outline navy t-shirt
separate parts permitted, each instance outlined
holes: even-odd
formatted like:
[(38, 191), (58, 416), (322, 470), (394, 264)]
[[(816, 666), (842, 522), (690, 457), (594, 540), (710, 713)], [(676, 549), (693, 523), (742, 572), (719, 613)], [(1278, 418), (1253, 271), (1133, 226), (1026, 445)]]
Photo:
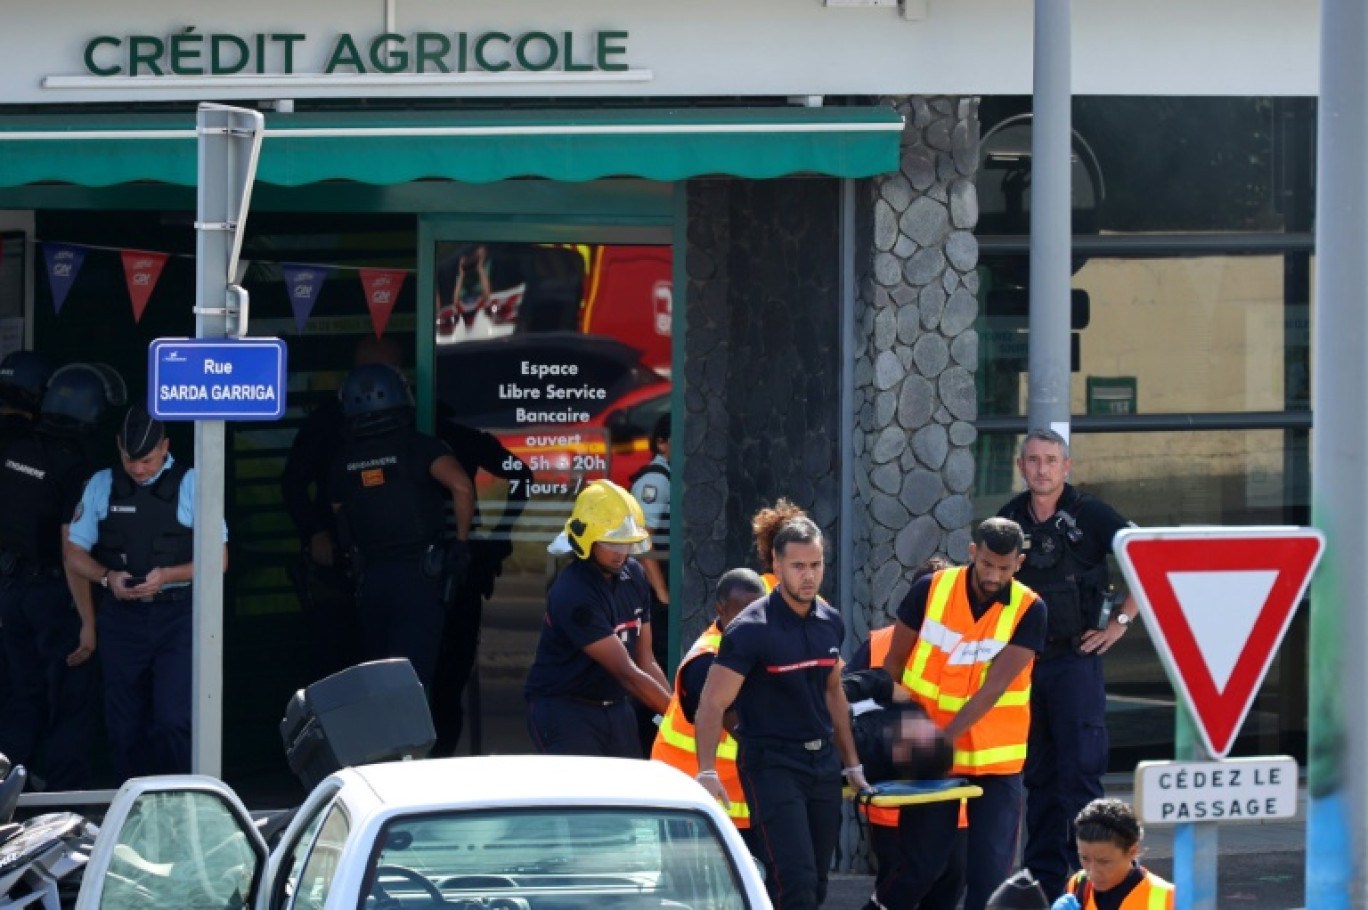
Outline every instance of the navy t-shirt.
[(805, 616), (799, 616), (776, 590), (746, 607), (724, 631), (716, 663), (746, 677), (734, 705), (738, 720), (736, 731), (738, 738), (770, 738), (801, 742), (833, 736), (833, 727), (826, 701), (828, 679), (837, 672), (841, 645), (845, 635), (843, 622), (839, 613), (819, 598)]
[[(1017, 625), (1009, 642), (1039, 654), (1044, 648), (1046, 636), (1047, 609), (1043, 599), (1037, 598), (1027, 609)], [(915, 582), (897, 610), (897, 618), (914, 631), (919, 633), (924, 619), (933, 576), (927, 575)], [(966, 588), (972, 614), (977, 621), (996, 603), (1007, 603), (1011, 587), (1005, 587), (995, 596), (980, 602), (975, 601), (970, 583), (971, 568), (964, 571), (961, 582)]]
[(615, 635), (634, 656), (642, 627), (650, 621), (650, 588), (639, 562), (630, 558), (616, 577), (609, 578), (589, 561), (576, 559), (560, 573), (548, 594), (547, 609), (535, 656), (525, 683), (526, 696), (571, 696), (596, 700), (612, 700), (626, 697), (627, 691), (612, 674), (583, 650), (586, 646)]

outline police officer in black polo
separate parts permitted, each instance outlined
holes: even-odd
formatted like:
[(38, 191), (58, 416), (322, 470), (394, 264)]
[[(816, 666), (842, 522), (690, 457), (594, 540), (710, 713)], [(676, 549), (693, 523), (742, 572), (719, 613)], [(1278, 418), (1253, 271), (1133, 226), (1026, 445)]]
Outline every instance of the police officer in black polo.
[[(469, 561), (468, 540), (474, 508), (474, 485), (446, 444), (413, 429), (414, 403), (404, 377), (392, 365), (377, 363), (354, 368), (338, 390), (346, 422), (346, 442), (329, 484), (340, 520), (339, 532), (355, 557), (363, 654), (366, 659), (406, 657), (429, 692), (433, 685), (448, 604), (463, 581)], [(448, 497), (455, 515), (455, 539), (443, 540)]]
[(99, 585), (103, 592), (97, 611), (106, 724), (111, 746), (113, 775), (120, 782), (134, 775), (189, 772), (191, 763), (193, 615), (192, 594), (195, 511), (194, 470), (171, 455), (163, 424), (138, 405), (127, 410), (117, 436), (120, 466), (95, 473), (88, 482), (70, 523), (64, 553), (68, 575)]
[(1069, 873), (1079, 866), (1072, 821), (1087, 803), (1103, 795), (1102, 778), (1108, 767), (1108, 738), (1102, 657), (1127, 631), (1139, 608), (1131, 596), (1116, 606), (1109, 598), (1108, 558), (1116, 531), (1131, 524), (1109, 505), (1067, 483), (1073, 465), (1067, 440), (1054, 430), (1035, 429), (1022, 442), (1017, 464), (1028, 489), (1005, 504), (998, 514), (1017, 522), (1025, 533), (1028, 547), (1016, 579), (1040, 595), (1048, 606), (1047, 641), (1032, 671), (1031, 720), (1025, 769), (1027, 838), (1022, 860), (1050, 895), (1063, 892)]
[(95, 664), (90, 660), (96, 647), (95, 618), (88, 584), (83, 597), (74, 600), (63, 570), (62, 552), (68, 523), (92, 469), (88, 438), (106, 408), (105, 386), (97, 373), (86, 365), (73, 365), (60, 371), (45, 391), (36, 428), (5, 445), (0, 468), (0, 614), (5, 631), (5, 659), (12, 698), (0, 718), (0, 748), (13, 762), (33, 768), (42, 742), (46, 759), (40, 773), (47, 787), (59, 790), (85, 789), (90, 785), (90, 755), (97, 717)]
[(779, 583), (773, 592), (748, 606), (726, 629), (695, 715), (699, 782), (722, 802), (728, 801), (714, 765), (724, 712), (734, 706), (737, 716), (738, 768), (773, 905), (780, 910), (817, 907), (825, 899), (829, 868), (839, 834), (842, 776), (858, 789), (868, 789), (852, 735), (849, 709), (841, 684), (843, 621), (840, 614), (817, 595), (824, 575), (824, 549), (821, 531), (804, 513), (767, 508), (753, 522), (758, 537), (772, 539), (771, 562)]

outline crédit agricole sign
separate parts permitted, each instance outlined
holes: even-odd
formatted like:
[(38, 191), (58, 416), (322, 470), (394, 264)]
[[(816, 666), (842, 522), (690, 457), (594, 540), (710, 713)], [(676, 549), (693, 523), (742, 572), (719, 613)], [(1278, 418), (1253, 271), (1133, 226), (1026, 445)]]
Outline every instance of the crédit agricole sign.
[(192, 26), (173, 34), (97, 35), (84, 43), (83, 62), (87, 76), (136, 78), (262, 75), (407, 74), (527, 73), (604, 74), (629, 72), (627, 30), (584, 32), (531, 30), (513, 34), (496, 30), (472, 32), (419, 31), (410, 33), (340, 34), (326, 38), (299, 32), (205, 33)]

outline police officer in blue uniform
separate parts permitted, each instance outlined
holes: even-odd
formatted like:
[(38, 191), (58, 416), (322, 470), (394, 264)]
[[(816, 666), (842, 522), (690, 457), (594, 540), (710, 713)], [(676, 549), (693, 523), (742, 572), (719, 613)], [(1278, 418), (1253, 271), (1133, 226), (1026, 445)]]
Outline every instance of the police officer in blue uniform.
[(648, 551), (650, 544), (641, 506), (626, 490), (603, 478), (581, 489), (563, 532), (547, 548), (554, 555), (574, 555), (573, 561), (559, 574), (548, 593), (546, 617), (524, 689), (528, 705), (528, 731), (536, 750), (543, 753), (642, 758), (643, 753), (629, 694), (658, 716), (667, 710), (672, 692), (653, 654), (649, 588), (640, 562), (630, 557)]
[(64, 552), (68, 574), (100, 586), (101, 596), (97, 612), (101, 663), (105, 692), (105, 719), (112, 752), (112, 770), (117, 781), (154, 773), (189, 773), (191, 761), (193, 613), (192, 609), (194, 498), (194, 470), (172, 458), (163, 425), (138, 405), (127, 410), (117, 436), (121, 466), (92, 475), (71, 520)]
[(820, 529), (805, 514), (780, 507), (763, 510), (752, 523), (760, 539), (769, 541), (772, 566), (779, 582), (774, 591), (747, 607), (726, 629), (701, 698), (695, 731), (700, 783), (722, 802), (728, 800), (714, 766), (725, 711), (736, 708), (737, 765), (766, 875), (766, 886), (776, 910), (816, 908), (826, 897), (828, 872), (839, 834), (843, 775), (856, 789), (868, 789), (852, 734), (849, 707), (841, 685), (842, 615), (817, 595), (824, 575), (824, 543)]
[(1027, 794), (1027, 836), (1023, 861), (1049, 894), (1062, 894), (1069, 873), (1078, 867), (1073, 820), (1085, 805), (1103, 794), (1101, 779), (1108, 766), (1108, 737), (1105, 718), (1106, 697), (1101, 657), (1124, 635), (1139, 608), (1129, 595), (1116, 609), (1104, 609), (1109, 594), (1108, 559), (1116, 531), (1131, 524), (1108, 504), (1066, 483), (1072, 467), (1068, 441), (1053, 430), (1032, 430), (1023, 440), (1017, 464), (1028, 489), (1005, 504), (998, 514), (1020, 524), (1028, 542), (1017, 580), (1034, 590), (1048, 604), (1046, 644), (1033, 666), (1031, 697), (1031, 721), (1024, 778)]
[[(363, 654), (366, 659), (407, 657), (426, 688), (431, 692), (440, 651), (447, 606), (462, 583), (469, 563), (468, 541), (474, 509), (474, 486), (447, 444), (413, 429), (414, 403), (405, 379), (393, 365), (374, 363), (352, 369), (338, 390), (346, 422), (346, 441), (329, 483), (343, 541), (354, 553)], [(448, 497), (455, 516), (455, 539), (443, 540)]]
[(87, 441), (106, 408), (105, 387), (98, 374), (85, 364), (61, 369), (43, 395), (38, 426), (5, 446), (0, 468), (0, 584), (0, 620), (5, 628), (4, 649), (11, 699), (0, 719), (0, 748), (12, 761), (33, 771), (40, 744), (45, 744), (41, 775), (46, 787), (59, 790), (86, 789), (90, 784), (90, 756), (97, 718), (95, 664), (90, 660), (96, 647), (95, 618), (87, 584), (83, 598), (74, 600), (63, 571), (62, 553), (68, 523), (93, 468)]

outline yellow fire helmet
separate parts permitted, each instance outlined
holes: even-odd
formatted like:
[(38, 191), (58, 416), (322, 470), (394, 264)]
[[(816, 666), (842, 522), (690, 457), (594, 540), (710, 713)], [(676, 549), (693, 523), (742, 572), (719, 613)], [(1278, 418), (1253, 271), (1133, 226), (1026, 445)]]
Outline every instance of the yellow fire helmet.
[(556, 555), (572, 554), (582, 559), (588, 559), (593, 546), (596, 542), (631, 544), (630, 553), (634, 555), (647, 552), (650, 548), (649, 536), (642, 507), (628, 491), (605, 478), (589, 483), (578, 495), (571, 515), (563, 530), (548, 547), (549, 552)]

